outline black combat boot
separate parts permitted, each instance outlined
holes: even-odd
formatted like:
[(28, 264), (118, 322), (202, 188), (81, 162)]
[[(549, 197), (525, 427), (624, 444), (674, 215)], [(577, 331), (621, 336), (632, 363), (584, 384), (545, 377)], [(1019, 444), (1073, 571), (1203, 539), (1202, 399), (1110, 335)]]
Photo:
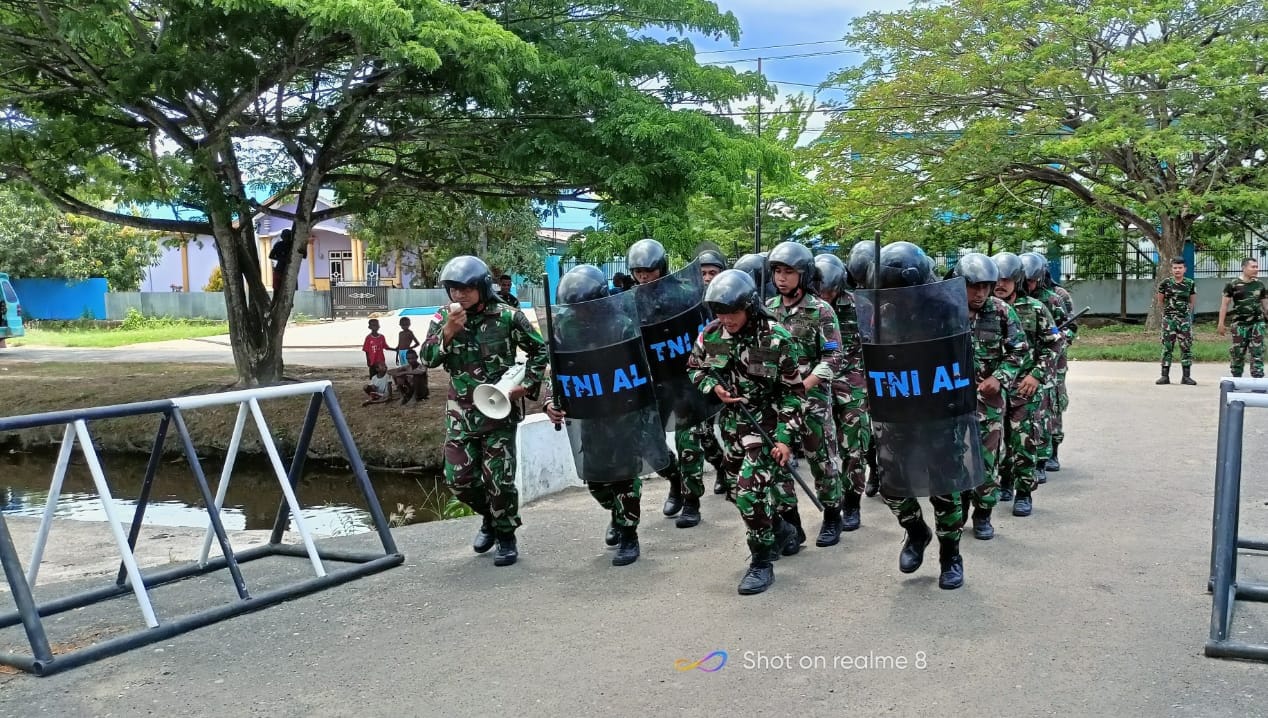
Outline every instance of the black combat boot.
[(1054, 441), (1052, 448), (1052, 455), (1046, 462), (1044, 468), (1046, 472), (1060, 472), (1059, 453), (1059, 448), (1060, 444)]
[(682, 479), (681, 474), (677, 466), (672, 466), (666, 474), (666, 478), (669, 480), (670, 488), (669, 493), (663, 505), (663, 514), (667, 517), (672, 517), (678, 514), (682, 507), (682, 489), (681, 485)]
[(774, 580), (772, 560), (777, 558), (779, 554), (779, 546), (777, 544), (771, 548), (750, 546), (752, 555), (749, 567), (738, 587), (738, 594), (743, 595), (751, 595), (761, 593), (771, 586)]
[(1191, 367), (1187, 366), (1182, 366), (1182, 372), (1183, 374), (1181, 383), (1185, 385), (1196, 385), (1197, 383), (1191, 376)]
[(716, 495), (721, 495), (726, 493), (726, 487), (720, 471), (715, 481), (713, 488), (713, 493)]
[(973, 531), (975, 539), (984, 540), (991, 540), (994, 536), (994, 530), (991, 521), (991, 516), (992, 510), (983, 508), (974, 508), (972, 515)]
[(790, 511), (786, 512), (782, 515), (786, 523), (790, 524), (793, 528), (795, 532), (792, 539), (788, 539), (782, 544), (777, 544), (783, 556), (791, 556), (796, 554), (801, 550), (801, 545), (805, 543), (807, 536), (804, 531), (798, 509), (795, 507)]
[(700, 505), (700, 497), (687, 496), (680, 514), (676, 521), (676, 528), (690, 528), (699, 524), (701, 520)]
[(518, 555), (516, 539), (514, 533), (499, 533), (497, 536), (497, 548), (495, 553), (494, 566), (508, 566), (513, 564), (517, 561)]
[(1046, 484), (1048, 479), (1046, 473), (1046, 459), (1045, 462), (1037, 466), (1035, 472), (1036, 480), (1039, 485)]
[(827, 547), (835, 545), (839, 542), (841, 530), (841, 512), (839, 506), (830, 506), (825, 509), (823, 523), (816, 541), (816, 547)]
[(1032, 495), (1028, 493), (1019, 492), (1014, 503), (1012, 514), (1018, 517), (1026, 517), (1031, 515), (1032, 511)]
[(851, 490), (847, 490), (843, 498), (841, 514), (842, 514), (841, 530), (847, 532), (854, 531), (860, 528), (861, 524), (861, 514), (860, 510), (861, 496), (855, 493)]
[(917, 518), (900, 524), (906, 531), (906, 537), (900, 554), (899, 565), (900, 571), (904, 573), (913, 573), (921, 566), (926, 548), (933, 538), (933, 534), (922, 518)]
[(1001, 484), (999, 502), (1011, 502), (1014, 498), (1014, 490), (1012, 485), (1006, 484)]
[(485, 514), (481, 526), (476, 535), (472, 545), (475, 552), (481, 554), (486, 552), (493, 547), (495, 540), (495, 533), (493, 527), (493, 520), (491, 516)]
[(948, 591), (962, 587), (964, 579), (962, 559), (959, 553), (959, 540), (939, 539), (940, 547), (940, 561), (941, 573), (939, 577), (939, 587)]
[(780, 560), (784, 548), (790, 545), (796, 547), (793, 553), (800, 549), (797, 543), (797, 527), (783, 518), (781, 514), (776, 514), (773, 523), (773, 529), (775, 536), (773, 544), (774, 548), (770, 560), (775, 561)]
[(619, 531), (620, 536), (618, 549), (611, 562), (615, 566), (625, 566), (633, 563), (640, 557), (640, 549), (636, 527), (622, 527)]
[(1157, 385), (1165, 385), (1170, 384), (1169, 374), (1170, 372), (1170, 366), (1165, 364), (1161, 365), (1161, 374), (1159, 379), (1154, 383)]
[(616, 546), (620, 540), (620, 533), (614, 522), (610, 522), (605, 534), (605, 544), (608, 546)]

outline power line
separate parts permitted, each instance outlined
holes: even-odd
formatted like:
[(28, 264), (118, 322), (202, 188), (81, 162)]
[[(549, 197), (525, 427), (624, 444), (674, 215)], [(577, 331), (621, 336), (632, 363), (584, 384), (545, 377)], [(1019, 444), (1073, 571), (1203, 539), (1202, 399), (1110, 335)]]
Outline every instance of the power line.
[(739, 52), (745, 52), (761, 50), (808, 46), (841, 43), (842, 39), (827, 40), (774, 45), (741, 48), (737, 48), (726, 50), (719, 50), (700, 52), (696, 52), (696, 56)]
[(813, 57), (828, 56), (846, 54), (856, 54), (858, 51), (854, 49), (845, 49), (841, 50), (836, 50), (794, 54), (766, 57), (741, 58), (698, 63), (701, 65), (718, 65), (764, 61), (791, 59)]

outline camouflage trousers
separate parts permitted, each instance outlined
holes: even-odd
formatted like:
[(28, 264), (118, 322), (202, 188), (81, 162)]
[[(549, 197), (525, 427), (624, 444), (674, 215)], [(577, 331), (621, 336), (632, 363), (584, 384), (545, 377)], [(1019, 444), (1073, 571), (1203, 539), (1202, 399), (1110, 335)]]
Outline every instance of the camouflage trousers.
[(1162, 347), (1161, 358), (1161, 365), (1168, 368), (1172, 363), (1173, 352), (1177, 343), (1179, 344), (1181, 364), (1182, 367), (1190, 367), (1192, 363), (1192, 346), (1193, 342), (1192, 327), (1188, 317), (1164, 317), (1162, 321), (1161, 336)]
[[(929, 497), (934, 511), (936, 536), (941, 540), (959, 541), (965, 521), (964, 506), (960, 492), (947, 495)], [(922, 509), (918, 500), (912, 497), (900, 497), (888, 495), (882, 486), (881, 495), (887, 505), (900, 524), (905, 525), (918, 520), (923, 521)]]
[(842, 487), (860, 495), (864, 492), (868, 465), (867, 458), (872, 442), (871, 422), (867, 409), (867, 392), (860, 375), (857, 382), (833, 382), (834, 414), (840, 451), (844, 460)]
[(997, 395), (989, 398), (978, 392), (977, 414), (983, 459), (985, 468), (985, 482), (971, 493), (972, 503), (976, 509), (989, 510), (998, 504), (999, 488), (1000, 461), (1004, 448), (1005, 424), (1004, 419), (1008, 403), (1006, 393), (1002, 391)]
[(1059, 387), (1054, 378), (1052, 382), (1042, 387), (1038, 393), (1042, 398), (1037, 420), (1040, 425), (1040, 442), (1037, 457), (1040, 466), (1052, 456), (1055, 429), (1059, 420)]
[(1230, 350), (1230, 369), (1232, 374), (1238, 378), (1243, 374), (1246, 355), (1249, 351), (1251, 358), (1251, 377), (1260, 378), (1264, 376), (1264, 344), (1265, 322), (1238, 322), (1233, 328)]
[(1045, 393), (1042, 388), (1028, 401), (1014, 395), (1009, 399), (1005, 427), (1005, 458), (997, 463), (1000, 485), (1014, 488), (1019, 493), (1027, 494), (1033, 492), (1037, 484), (1036, 468), (1040, 459), (1040, 453), (1046, 444), (1046, 426), (1043, 420), (1043, 408), (1045, 401)]
[(1063, 420), (1063, 415), (1069, 404), (1069, 397), (1066, 382), (1068, 371), (1068, 360), (1066, 351), (1062, 351), (1059, 357), (1056, 369), (1056, 391), (1052, 415), (1053, 419), (1050, 431), (1052, 446), (1058, 446), (1064, 441)]
[[(746, 418), (737, 410), (726, 407), (720, 415), (719, 424), (723, 435), (726, 466), (735, 466), (736, 485), (734, 491), (728, 490), (728, 498), (736, 504), (747, 530), (747, 540), (750, 550), (755, 553), (768, 550), (774, 546), (774, 523), (776, 514), (783, 511), (784, 492), (779, 485), (779, 475), (788, 473), (772, 458), (771, 451), (757, 431), (748, 425)], [(768, 431), (774, 428), (768, 425)]]
[[(832, 396), (828, 387), (821, 385), (807, 392), (807, 398), (804, 403), (804, 414), (803, 429), (800, 435), (802, 448), (814, 479), (816, 494), (824, 506), (835, 506), (841, 503), (843, 496), (837, 433), (832, 404)], [(790, 477), (786, 484), (791, 487), (792, 481)]]
[[(714, 419), (709, 419), (689, 428), (675, 431), (674, 437), (682, 479), (683, 494), (698, 498), (704, 495), (704, 468), (706, 460), (711, 464), (721, 466), (724, 462), (722, 450), (714, 433)], [(723, 479), (725, 485), (726, 477), (718, 477)]]
[(478, 433), (470, 433), (449, 429), (444, 447), (444, 471), (446, 484), (454, 496), (478, 514), (491, 518), (496, 532), (512, 533), (522, 524), (518, 513), (519, 497), (514, 475), (516, 466), (516, 424), (508, 422), (491, 422), (487, 429)]
[(641, 510), (640, 506), (642, 482), (639, 477), (628, 481), (597, 483), (589, 483), (588, 488), (591, 495), (602, 507), (610, 512), (612, 524), (619, 528), (638, 528)]

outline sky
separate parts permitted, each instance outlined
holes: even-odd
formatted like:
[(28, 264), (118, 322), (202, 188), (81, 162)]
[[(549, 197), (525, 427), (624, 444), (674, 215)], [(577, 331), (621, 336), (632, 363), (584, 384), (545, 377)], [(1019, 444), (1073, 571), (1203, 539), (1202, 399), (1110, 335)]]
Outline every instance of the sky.
[[(742, 35), (738, 44), (690, 35), (700, 62), (727, 64), (742, 70), (756, 70), (756, 57), (763, 57), (763, 75), (776, 86), (782, 98), (804, 92), (811, 95), (815, 87), (832, 73), (856, 63), (860, 58), (841, 41), (854, 18), (873, 11), (894, 11), (909, 8), (908, 0), (873, 0), (867, 3), (851, 0), (715, 0), (721, 10), (733, 12), (739, 22)], [(590, 213), (591, 205), (571, 202), (564, 204), (564, 214), (553, 220), (547, 217), (543, 226), (571, 229), (581, 229), (594, 223)], [(820, 112), (809, 119), (808, 130), (822, 129), (826, 119)], [(840, 92), (828, 90), (818, 94), (822, 100), (840, 100), (844, 96)], [(819, 133), (808, 132), (807, 138)]]

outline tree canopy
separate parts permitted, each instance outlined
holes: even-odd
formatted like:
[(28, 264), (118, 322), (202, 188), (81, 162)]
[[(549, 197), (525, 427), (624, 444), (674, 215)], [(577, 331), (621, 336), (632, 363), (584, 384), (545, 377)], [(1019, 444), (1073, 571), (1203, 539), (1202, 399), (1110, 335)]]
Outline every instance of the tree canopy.
[[(716, 107), (763, 90), (760, 77), (697, 64), (689, 41), (653, 39), (648, 29), (737, 39), (737, 20), (707, 0), (510, 0), (495, 3), (429, 0), (108, 0), (72, 6), (35, 0), (0, 0), (0, 181), (17, 181), (35, 189), (65, 211), (142, 229), (213, 236), (223, 271), (235, 358), (244, 383), (281, 379), (281, 340), (293, 303), (293, 287), (300, 262), (290, 262), (279, 294), (272, 296), (261, 279), (252, 216), (264, 212), (292, 220), (298, 237), (322, 220), (369, 210), (397, 195), (426, 194), (553, 200), (594, 191), (622, 203), (680, 207), (693, 192), (728, 181), (755, 163), (758, 151), (726, 118), (675, 106)], [(186, 219), (143, 218), (112, 211), (93, 196), (193, 209)], [(250, 199), (249, 183), (262, 182), (297, 199), (296, 211), (288, 214)], [(316, 211), (317, 192), (329, 186), (337, 190), (338, 206)]]

